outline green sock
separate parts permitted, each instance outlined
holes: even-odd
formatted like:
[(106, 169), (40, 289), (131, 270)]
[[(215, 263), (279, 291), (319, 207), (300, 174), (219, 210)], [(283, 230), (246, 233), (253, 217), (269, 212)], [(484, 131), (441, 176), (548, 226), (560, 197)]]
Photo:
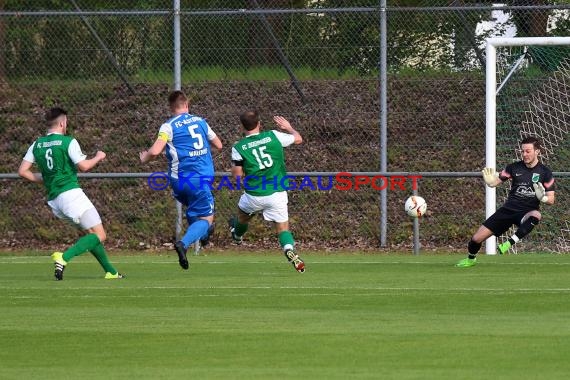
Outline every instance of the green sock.
[(96, 234), (92, 233), (79, 238), (76, 243), (65, 251), (63, 255), (63, 259), (68, 262), (76, 256), (78, 256), (91, 249), (100, 243), (99, 239)]
[(293, 249), (294, 245), (294, 240), (293, 235), (291, 232), (287, 230), (288, 231), (283, 231), (279, 233), (279, 242), (282, 248), (284, 249), (288, 248)]
[(238, 221), (237, 220), (235, 227), (235, 234), (238, 236), (243, 236), (246, 232), (248, 229), (248, 224), (243, 224)]
[(106, 253), (104, 246), (100, 243), (95, 247), (90, 250), (90, 251), (104, 269), (105, 271), (111, 273), (111, 274), (115, 274), (118, 272), (110, 262)]

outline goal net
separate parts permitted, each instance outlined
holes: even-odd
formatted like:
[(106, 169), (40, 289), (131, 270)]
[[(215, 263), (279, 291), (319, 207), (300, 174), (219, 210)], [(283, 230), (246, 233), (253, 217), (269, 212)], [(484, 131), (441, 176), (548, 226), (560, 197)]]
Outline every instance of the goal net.
[[(568, 172), (570, 165), (570, 37), (534, 37), (532, 38), (500, 38), (488, 40), (487, 53), (487, 117), (486, 166), (496, 167), (499, 171), (509, 163), (522, 159), (519, 144), (522, 137), (530, 135), (538, 137), (543, 145), (540, 160), (555, 172), (556, 186), (556, 206), (542, 206), (542, 222), (518, 244), (511, 249), (511, 253), (524, 252), (570, 252), (570, 218), (568, 212), (570, 208), (570, 197), (566, 195), (570, 187), (570, 178), (564, 178), (562, 173), (557, 177), (556, 172)], [(486, 204), (487, 217), (491, 215), (497, 207), (503, 204), (508, 193), (508, 186), (503, 186), (496, 189), (487, 189)], [(494, 238), (487, 242), (486, 249), (487, 254), (494, 254), (497, 242)], [(499, 244), (516, 232), (514, 227), (503, 236), (499, 237)]]

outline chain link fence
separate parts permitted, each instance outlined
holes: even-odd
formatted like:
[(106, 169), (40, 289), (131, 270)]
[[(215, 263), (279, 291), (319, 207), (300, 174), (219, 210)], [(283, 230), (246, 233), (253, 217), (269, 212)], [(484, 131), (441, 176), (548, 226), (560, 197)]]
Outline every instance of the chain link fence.
[[(108, 157), (95, 170), (102, 175), (82, 178), (80, 183), (99, 210), (108, 232), (108, 246), (124, 249), (155, 248), (170, 244), (175, 230), (176, 208), (168, 190), (153, 191), (142, 174), (167, 170), (164, 158), (142, 166), (137, 153), (151, 145), (161, 124), (168, 116), (166, 97), (173, 88), (174, 13), (170, 1), (37, 1), (32, 4), (6, 0), (0, 2), (0, 126), (2, 132), (0, 170), (0, 248), (54, 247), (71, 243), (78, 234), (50, 215), (41, 187), (7, 175), (16, 171), (30, 143), (44, 132), (42, 118), (46, 109), (57, 105), (69, 110), (69, 128), (90, 157), (100, 148)], [(241, 137), (238, 115), (245, 109), (259, 109), (264, 127), (272, 129), (271, 116), (278, 114), (287, 117), (304, 136), (304, 144), (287, 149), (287, 169), (293, 172), (380, 172), (381, 153), (380, 42), (380, 1), (248, 1), (180, 1), (181, 87), (191, 98), (191, 113), (205, 117), (224, 143), (224, 150), (215, 156), (215, 169), (221, 173), (230, 171), (230, 146)], [(428, 200), (428, 213), (421, 223), (421, 240), (424, 247), (462, 249), (471, 233), (484, 220), (484, 185), (475, 175), (484, 165), (485, 121), (484, 40), (493, 36), (570, 36), (570, 6), (563, 1), (510, 1), (499, 6), (482, 1), (387, 1), (387, 167), (390, 172), (467, 172), (473, 176), (420, 179), (419, 193)], [(298, 189), (290, 193), (291, 227), (302, 248), (334, 249), (339, 247), (378, 248), (381, 212), (379, 192), (368, 186), (356, 191)], [(403, 211), (404, 200), (413, 192), (408, 184), (404, 191), (388, 191), (388, 247), (410, 248), (412, 241), (412, 222)], [(224, 222), (235, 210), (240, 191), (215, 190), (218, 228), (212, 243), (222, 247), (230, 244)], [(261, 219), (254, 221), (246, 243), (258, 247), (276, 247), (274, 235)], [(105, 179), (103, 173), (124, 173)]]

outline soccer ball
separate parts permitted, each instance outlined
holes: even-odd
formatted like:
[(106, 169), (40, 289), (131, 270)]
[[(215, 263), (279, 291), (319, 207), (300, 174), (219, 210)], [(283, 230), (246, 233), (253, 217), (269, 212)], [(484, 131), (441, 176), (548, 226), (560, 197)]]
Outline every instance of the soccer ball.
[(417, 196), (411, 196), (406, 200), (404, 208), (407, 214), (413, 218), (417, 218), (423, 216), (426, 212), (427, 208), (427, 204), (424, 198)]

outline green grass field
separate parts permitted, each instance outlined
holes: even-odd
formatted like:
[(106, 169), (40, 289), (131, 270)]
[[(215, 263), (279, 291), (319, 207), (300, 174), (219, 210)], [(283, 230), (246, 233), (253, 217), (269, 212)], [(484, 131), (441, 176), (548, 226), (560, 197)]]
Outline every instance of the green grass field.
[(53, 281), (50, 256), (9, 256), (0, 253), (0, 379), (97, 379), (101, 378), (156, 379), (567, 379), (570, 372), (570, 256), (554, 255), (483, 256), (474, 268), (454, 268), (454, 264), (462, 255), (304, 254), (308, 272), (299, 275), (277, 252), (265, 254), (213, 253), (191, 258), (191, 268), (186, 272), (179, 268), (174, 255), (113, 256), (114, 264), (129, 277), (123, 280), (106, 280), (92, 256), (78, 257), (67, 266), (64, 282)]

